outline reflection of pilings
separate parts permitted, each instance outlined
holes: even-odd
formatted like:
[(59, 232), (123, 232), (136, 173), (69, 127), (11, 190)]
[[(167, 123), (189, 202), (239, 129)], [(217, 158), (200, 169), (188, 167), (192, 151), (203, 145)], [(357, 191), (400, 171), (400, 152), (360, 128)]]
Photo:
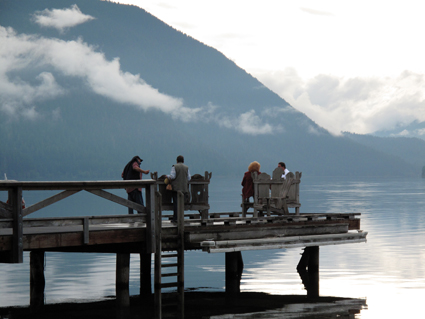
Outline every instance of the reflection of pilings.
[(44, 290), (45, 286), (44, 267), (44, 263), (45, 251), (31, 251), (30, 254), (30, 304), (31, 310), (36, 311), (43, 307), (44, 303)]
[(150, 296), (152, 292), (151, 271), (151, 254), (149, 253), (140, 253), (140, 296)]
[(226, 293), (230, 295), (235, 295), (240, 293), (240, 283), (244, 266), (241, 251), (235, 252), (229, 252), (225, 253), (225, 273), (226, 289)]
[(307, 297), (312, 298), (319, 297), (319, 246), (313, 246), (305, 248), (301, 258), (297, 266), (297, 270), (305, 287), (307, 291)]

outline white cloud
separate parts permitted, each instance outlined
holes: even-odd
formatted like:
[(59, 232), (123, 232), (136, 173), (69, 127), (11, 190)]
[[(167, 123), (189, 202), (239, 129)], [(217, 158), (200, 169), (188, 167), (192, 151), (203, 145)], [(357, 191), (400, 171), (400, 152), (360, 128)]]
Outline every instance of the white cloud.
[[(163, 94), (145, 82), (141, 77), (121, 70), (118, 58), (108, 61), (102, 53), (98, 52), (91, 46), (79, 39), (74, 41), (65, 41), (55, 38), (45, 38), (37, 36), (23, 34), (19, 35), (10, 28), (0, 27), (0, 42), (5, 45), (0, 46), (0, 110), (10, 115), (21, 116), (31, 119), (39, 118), (37, 103), (49, 99), (53, 99), (67, 92), (56, 81), (53, 73), (59, 73), (65, 76), (78, 78), (85, 82), (92, 91), (120, 103), (132, 105), (144, 111), (157, 110), (170, 115), (175, 119), (186, 122), (197, 121), (212, 122), (224, 127), (230, 128), (244, 134), (270, 134), (282, 129), (269, 124), (264, 120), (271, 116), (266, 110), (260, 117), (252, 110), (237, 116), (231, 116), (220, 111), (219, 107), (209, 104), (203, 107), (191, 108), (184, 106), (182, 99)], [(10, 75), (22, 70), (30, 73), (39, 72), (34, 79), (25, 80)], [(55, 109), (51, 115), (55, 120), (60, 118), (60, 109)]]
[(240, 132), (253, 135), (262, 134), (269, 134), (273, 132), (273, 128), (270, 124), (264, 123), (259, 116), (254, 113), (256, 112), (252, 110), (242, 114), (238, 118), (236, 127)]
[(172, 97), (161, 93), (156, 89), (152, 87), (137, 75), (121, 71), (120, 66), (119, 59), (115, 59), (111, 61), (106, 60), (103, 54), (95, 51), (94, 49), (80, 40), (76, 41), (68, 41), (50, 40), (46, 39), (43, 44), (46, 49), (44, 57), (45, 61), (51, 64), (65, 75), (78, 77), (84, 79), (92, 90), (98, 94), (112, 99), (118, 102), (131, 104), (139, 107), (144, 110), (151, 108), (159, 109), (165, 113), (169, 113), (180, 110), (185, 111), (182, 100), (178, 98)]
[(52, 75), (52, 74), (45, 72), (41, 72), (36, 78), (39, 84), (31, 85), (18, 79), (14, 81), (10, 81), (2, 74), (0, 74), (0, 109), (11, 115), (15, 115), (24, 111), (26, 107), (31, 108), (33, 103), (55, 97), (59, 95), (63, 94), (64, 90), (58, 85)]
[(420, 129), (416, 131), (417, 134), (421, 136), (425, 136), (425, 129)]
[(283, 130), (280, 126), (275, 126), (265, 122), (264, 118), (266, 118), (266, 112), (263, 112), (262, 117), (258, 116), (254, 110), (251, 110), (236, 117), (224, 116), (218, 116), (215, 120), (220, 126), (228, 128), (232, 128), (241, 133), (245, 134), (254, 135), (271, 134), (279, 132)]
[(258, 77), (263, 83), (283, 98), (294, 107), (305, 114), (321, 126), (336, 134), (346, 131), (364, 134), (395, 127), (399, 124), (407, 124), (416, 120), (425, 121), (425, 75), (405, 71), (396, 78), (359, 77), (346, 79), (341, 77), (326, 75), (319, 75), (309, 80), (302, 80), (294, 69), (288, 69), (284, 71), (263, 73)]
[(28, 83), (17, 77), (8, 76), (10, 72), (33, 66), (38, 65), (37, 48), (34, 43), (38, 38), (29, 36), (18, 36), (12, 29), (8, 28), (0, 27), (0, 41), (2, 44), (0, 47), (0, 109), (10, 115), (23, 115), (28, 118), (36, 118), (33, 103), (56, 97), (64, 93), (64, 91), (57, 83), (53, 75), (48, 72), (40, 72), (34, 79), (32, 84)]
[(55, 28), (62, 32), (67, 29), (79, 25), (96, 18), (92, 17), (93, 16), (83, 14), (80, 10), (76, 4), (73, 4), (70, 8), (62, 9), (51, 9), (53, 10), (46, 9), (42, 11), (37, 11), (33, 16), (33, 20), (38, 24), (43, 27), (48, 27)]
[(408, 130), (404, 130), (397, 135), (401, 136), (409, 136), (410, 134)]
[(14, 113), (26, 107), (32, 107), (33, 103), (58, 96), (64, 93), (64, 89), (58, 85), (52, 73), (42, 71), (36, 78), (41, 84), (35, 85), (17, 78), (10, 78), (9, 73), (23, 69), (32, 70), (39, 68), (52, 68), (67, 76), (77, 77), (85, 81), (94, 92), (120, 102), (134, 105), (144, 110), (151, 108), (158, 109), (164, 112), (169, 113), (180, 110), (188, 112), (182, 105), (182, 100), (163, 94), (143, 81), (140, 76), (121, 71), (118, 58), (112, 61), (106, 60), (103, 54), (96, 51), (81, 40), (73, 41), (65, 41), (25, 35), (17, 35), (12, 29), (0, 27), (0, 41), (3, 45), (0, 48), (0, 88), (2, 109), (10, 113)]

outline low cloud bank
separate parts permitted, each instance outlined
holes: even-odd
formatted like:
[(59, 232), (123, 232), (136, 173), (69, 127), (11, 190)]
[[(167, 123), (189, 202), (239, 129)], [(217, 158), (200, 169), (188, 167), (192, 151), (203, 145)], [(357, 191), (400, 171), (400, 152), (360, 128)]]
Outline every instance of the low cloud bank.
[(415, 121), (425, 121), (425, 75), (407, 71), (403, 72), (397, 78), (343, 78), (330, 75), (319, 75), (306, 81), (301, 78), (294, 69), (285, 69), (287, 70), (270, 73), (263, 73), (257, 76), (264, 84), (283, 98), (294, 107), (304, 113), (322, 127), (337, 135), (344, 131), (365, 134), (383, 130), (389, 130), (401, 125), (406, 125)]

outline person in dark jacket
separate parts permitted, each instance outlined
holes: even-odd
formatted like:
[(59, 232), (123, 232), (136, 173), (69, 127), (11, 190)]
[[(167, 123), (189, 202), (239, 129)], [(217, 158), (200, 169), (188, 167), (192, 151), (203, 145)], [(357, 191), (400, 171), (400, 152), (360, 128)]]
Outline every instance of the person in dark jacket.
[(188, 167), (184, 163), (184, 158), (181, 154), (177, 158), (177, 164), (173, 165), (170, 174), (166, 176), (171, 182), (172, 187), (173, 209), (173, 216), (172, 221), (177, 223), (177, 191), (182, 191), (185, 196), (185, 198), (189, 196), (188, 183), (191, 178), (190, 172)]
[(261, 164), (256, 161), (255, 161), (251, 163), (250, 164), (247, 172), (245, 172), (241, 185), (243, 186), (242, 192), (243, 200), (247, 202), (249, 202), (249, 198), (254, 195), (253, 179), (252, 178), (251, 173), (256, 172), (261, 175), (260, 170), (260, 165)]
[[(143, 174), (148, 174), (150, 170), (141, 170), (140, 165), (143, 160), (138, 156), (134, 156), (126, 165), (122, 173), (122, 178), (125, 180), (141, 180)], [(128, 195), (128, 200), (139, 204), (144, 206), (144, 203), (142, 195), (141, 188), (127, 188), (126, 191)], [(128, 213), (133, 215), (133, 209), (128, 207)], [(140, 213), (142, 212), (137, 212)]]

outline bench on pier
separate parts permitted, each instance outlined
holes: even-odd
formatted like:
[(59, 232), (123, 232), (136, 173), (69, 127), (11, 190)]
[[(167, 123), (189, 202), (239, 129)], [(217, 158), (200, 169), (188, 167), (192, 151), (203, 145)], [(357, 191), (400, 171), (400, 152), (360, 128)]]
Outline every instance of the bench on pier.
[(263, 215), (265, 211), (269, 216), (272, 214), (289, 214), (289, 208), (295, 208), (295, 213), (299, 215), (299, 209), (301, 205), (299, 198), (299, 186), (302, 174), (302, 172), (288, 173), (285, 179), (281, 177), (282, 173), (281, 168), (277, 167), (273, 172), (272, 178), (269, 174), (265, 173), (258, 174), (257, 172), (253, 172), (252, 175), (254, 187), (254, 201), (252, 202), (242, 200), (242, 216), (246, 216), (248, 208), (253, 208), (253, 214), (256, 218), (258, 214)]
[[(208, 200), (209, 197), (208, 192), (208, 188), (212, 174), (205, 171), (204, 176), (197, 174), (193, 175), (188, 183), (189, 189), (189, 194), (185, 197), (184, 210), (187, 211), (196, 211), (199, 213), (185, 214), (191, 218), (198, 218), (207, 219), (210, 206)], [(157, 172), (151, 173), (151, 178), (157, 182), (159, 192), (162, 196), (162, 211), (173, 211), (172, 195), (172, 191), (166, 190), (166, 185), (164, 181), (167, 175), (158, 176)], [(168, 217), (171, 218), (172, 214)]]

